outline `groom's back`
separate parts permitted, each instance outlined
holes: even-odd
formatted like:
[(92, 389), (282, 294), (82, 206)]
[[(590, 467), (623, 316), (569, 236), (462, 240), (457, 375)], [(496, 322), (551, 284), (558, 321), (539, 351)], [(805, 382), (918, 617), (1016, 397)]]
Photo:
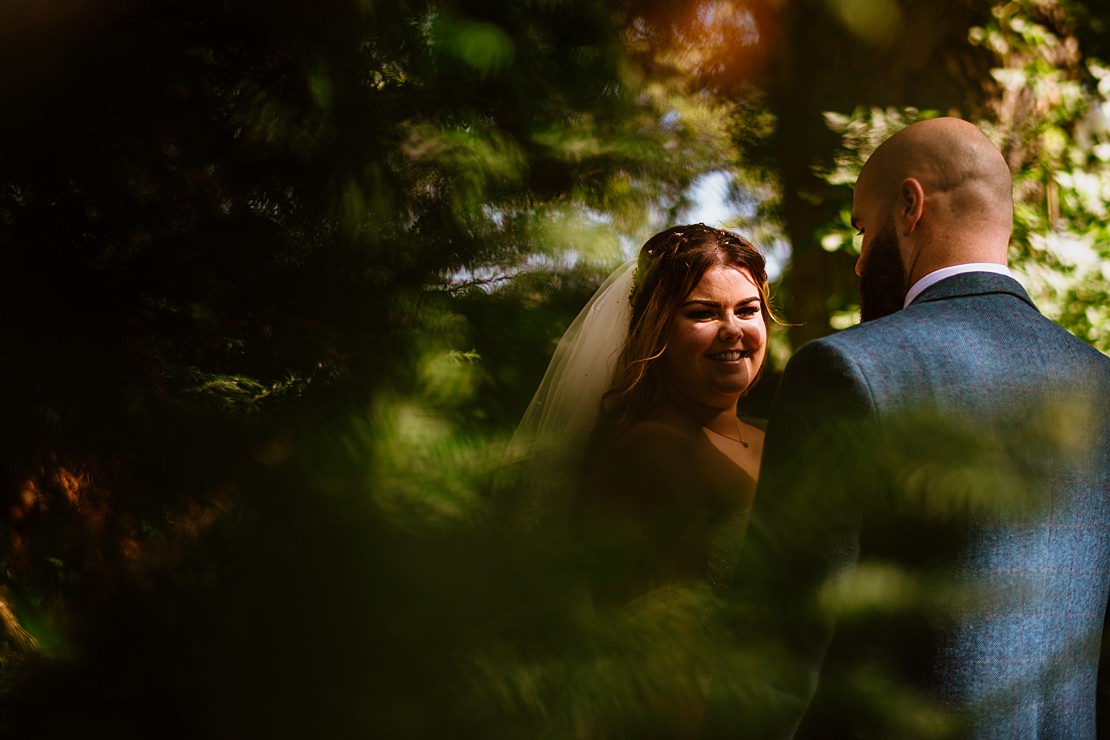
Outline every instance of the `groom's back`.
[[(845, 618), (829, 662), (843, 658), (853, 665), (841, 678), (855, 676), (869, 653), (883, 656), (877, 662), (916, 679), (912, 686), (943, 708), (955, 708), (969, 725), (958, 731), (976, 737), (1092, 737), (1095, 733), (1094, 707), (1099, 647), (1107, 599), (1110, 559), (1110, 360), (1044, 318), (1002, 277), (972, 273), (941, 283), (903, 311), (820, 342), (846, 362), (861, 381), (860, 395), (876, 428), (868, 474), (860, 476), (863, 520), (857, 585), (894, 562), (914, 586), (891, 620)], [(824, 670), (822, 681), (838, 669), (832, 664)]]

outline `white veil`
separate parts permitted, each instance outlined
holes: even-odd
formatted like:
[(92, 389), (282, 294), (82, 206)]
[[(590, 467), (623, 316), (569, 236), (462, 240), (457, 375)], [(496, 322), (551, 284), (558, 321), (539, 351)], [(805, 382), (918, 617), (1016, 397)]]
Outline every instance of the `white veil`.
[(559, 342), (543, 378), (508, 447), (505, 465), (517, 469), (518, 481), (527, 485), (517, 487), (517, 493), (528, 500), (496, 500), (494, 505), (519, 525), (530, 525), (558, 509), (560, 501), (549, 500), (549, 495), (562, 481), (558, 474), (566, 475), (577, 469), (582, 445), (597, 419), (602, 395), (610, 387), (615, 364), (627, 334), (630, 317), (630, 295), (636, 263), (635, 258), (618, 267), (602, 284), (568, 328)]
[(613, 272), (598, 289), (565, 332), (556, 349), (543, 378), (509, 445), (509, 457), (514, 460), (543, 453), (567, 443), (577, 436), (588, 434), (597, 418), (601, 396), (610, 386), (615, 363), (621, 347), (627, 335), (630, 314), (629, 299), (636, 260), (630, 260)]

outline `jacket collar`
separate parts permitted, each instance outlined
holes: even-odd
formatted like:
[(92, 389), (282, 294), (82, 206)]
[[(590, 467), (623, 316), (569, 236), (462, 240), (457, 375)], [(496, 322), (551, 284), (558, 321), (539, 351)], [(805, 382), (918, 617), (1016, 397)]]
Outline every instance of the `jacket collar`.
[(925, 289), (910, 305), (954, 298), (992, 294), (1011, 294), (1035, 309), (1037, 308), (1023, 287), (1013, 278), (1002, 275), (984, 272), (971, 272), (956, 275), (945, 279)]

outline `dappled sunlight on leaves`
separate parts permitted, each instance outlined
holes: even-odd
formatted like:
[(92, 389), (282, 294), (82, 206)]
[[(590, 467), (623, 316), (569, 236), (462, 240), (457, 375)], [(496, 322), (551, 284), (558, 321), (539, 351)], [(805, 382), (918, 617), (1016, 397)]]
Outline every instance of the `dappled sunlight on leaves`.
[(425, 408), (413, 405), (401, 405), (376, 418), (375, 430), (382, 442), (373, 449), (374, 470), (370, 483), (376, 503), (399, 523), (422, 528), (435, 525), (473, 523), (480, 511), (481, 493), (475, 487), (482, 481), (478, 476), (490, 469), (497, 458), (494, 443), (455, 437), (449, 427)]
[(479, 74), (492, 74), (500, 71), (512, 63), (514, 55), (514, 45), (512, 39), (496, 24), (479, 22), (462, 19), (454, 19), (445, 14), (438, 14), (431, 23), (432, 45), (442, 44), (452, 60), (460, 62), (472, 68)]
[(902, 19), (900, 7), (895, 0), (825, 0), (826, 4), (848, 31), (870, 44), (880, 46), (890, 44), (896, 37), (897, 28)]

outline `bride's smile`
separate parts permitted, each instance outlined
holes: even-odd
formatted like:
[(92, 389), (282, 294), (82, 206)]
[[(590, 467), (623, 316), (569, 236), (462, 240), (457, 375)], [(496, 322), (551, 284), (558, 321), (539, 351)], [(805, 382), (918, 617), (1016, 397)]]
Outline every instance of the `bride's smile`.
[(732, 350), (706, 355), (711, 359), (720, 362), (735, 362), (745, 358), (749, 358), (754, 356), (754, 352), (747, 350)]

